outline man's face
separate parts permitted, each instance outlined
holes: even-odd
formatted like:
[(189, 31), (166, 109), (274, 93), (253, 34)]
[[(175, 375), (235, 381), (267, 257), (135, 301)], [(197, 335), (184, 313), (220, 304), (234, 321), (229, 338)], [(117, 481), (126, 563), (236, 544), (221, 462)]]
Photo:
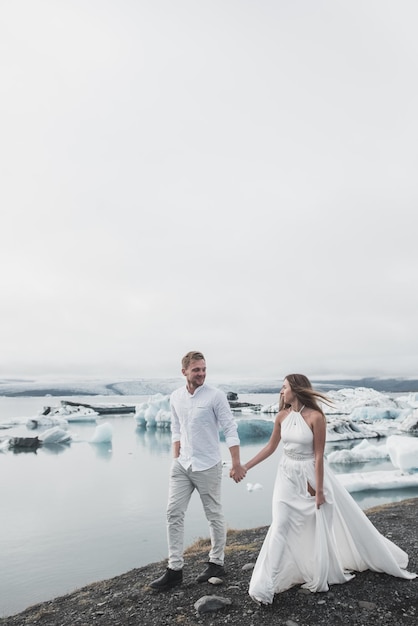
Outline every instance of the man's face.
[(193, 390), (200, 386), (205, 382), (206, 374), (206, 363), (204, 359), (197, 360), (192, 360), (187, 368), (182, 370), (183, 375), (186, 377), (187, 385), (190, 390)]

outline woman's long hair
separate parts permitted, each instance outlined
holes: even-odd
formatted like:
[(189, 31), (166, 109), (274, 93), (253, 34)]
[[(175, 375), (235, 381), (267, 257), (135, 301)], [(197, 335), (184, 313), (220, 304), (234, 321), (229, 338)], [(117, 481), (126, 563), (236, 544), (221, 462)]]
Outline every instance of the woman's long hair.
[[(319, 402), (323, 402), (332, 407), (332, 402), (326, 395), (314, 390), (310, 381), (304, 374), (290, 374), (284, 377), (288, 382), (293, 392), (301, 404), (307, 407), (318, 411), (324, 415), (324, 414)], [(280, 395), (279, 410), (290, 407), (290, 405), (285, 403), (282, 395)]]

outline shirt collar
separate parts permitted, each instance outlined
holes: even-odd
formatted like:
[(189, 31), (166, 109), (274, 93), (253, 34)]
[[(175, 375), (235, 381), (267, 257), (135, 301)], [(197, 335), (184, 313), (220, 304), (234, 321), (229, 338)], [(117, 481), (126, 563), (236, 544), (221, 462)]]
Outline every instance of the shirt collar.
[(185, 387), (187, 393), (189, 397), (195, 397), (200, 391), (202, 389), (205, 387), (206, 383), (203, 383), (201, 386), (197, 387), (194, 393), (192, 394), (190, 393), (188, 388), (187, 385), (187, 383)]

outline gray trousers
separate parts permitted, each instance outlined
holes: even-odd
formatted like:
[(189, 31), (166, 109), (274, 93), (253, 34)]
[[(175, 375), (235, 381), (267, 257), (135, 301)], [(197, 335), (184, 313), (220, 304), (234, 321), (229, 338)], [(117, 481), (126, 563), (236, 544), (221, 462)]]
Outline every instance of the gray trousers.
[(184, 547), (184, 518), (192, 493), (196, 489), (199, 494), (209, 526), (211, 549), (209, 553), (209, 560), (219, 565), (224, 565), (224, 552), (226, 541), (226, 526), (221, 504), (222, 463), (220, 462), (207, 470), (193, 472), (191, 466), (187, 470), (175, 459), (172, 465), (170, 473), (169, 492), (167, 510), (168, 565), (170, 569), (178, 570), (182, 568), (184, 563), (183, 553)]

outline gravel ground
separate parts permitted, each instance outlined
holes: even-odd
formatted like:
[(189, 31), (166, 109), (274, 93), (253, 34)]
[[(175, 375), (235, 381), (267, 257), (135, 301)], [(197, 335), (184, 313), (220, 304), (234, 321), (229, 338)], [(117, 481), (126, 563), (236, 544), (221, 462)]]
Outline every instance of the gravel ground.
[[(361, 626), (415, 626), (418, 622), (418, 579), (408, 581), (369, 571), (357, 574), (353, 580), (345, 584), (333, 586), (327, 593), (313, 594), (296, 587), (278, 595), (271, 607), (259, 607), (249, 597), (247, 592), (251, 571), (242, 567), (254, 563), (267, 529), (263, 527), (249, 530), (229, 531), (226, 561), (227, 574), (222, 585), (215, 586), (208, 583), (198, 584), (194, 579), (204, 568), (209, 544), (207, 540), (201, 540), (187, 550), (183, 584), (167, 592), (153, 592), (147, 584), (165, 571), (166, 562), (154, 563), (111, 579), (91, 584), (62, 597), (32, 606), (18, 614), (0, 619), (0, 626), (93, 626), (129, 626), (133, 625), (156, 626), (171, 625), (190, 626), (200, 624), (211, 626), (223, 624), (234, 626), (320, 626)], [(378, 530), (406, 550), (410, 558), (409, 571), (418, 571), (418, 497), (368, 510), (366, 513)], [(231, 603), (215, 612), (198, 614), (194, 605), (204, 595), (225, 597)]]

